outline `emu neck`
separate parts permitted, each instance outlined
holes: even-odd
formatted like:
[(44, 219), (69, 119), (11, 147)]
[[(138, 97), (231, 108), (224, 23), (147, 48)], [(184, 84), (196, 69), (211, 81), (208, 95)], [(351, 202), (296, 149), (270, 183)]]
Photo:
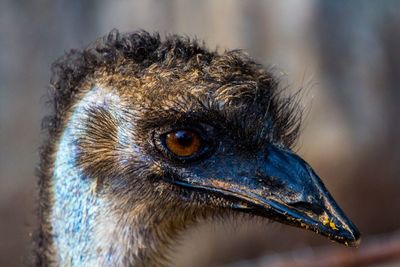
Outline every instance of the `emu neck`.
[(118, 106), (118, 96), (96, 87), (89, 91), (75, 107), (66, 125), (55, 150), (51, 189), (53, 200), (49, 221), (51, 225), (52, 237), (51, 251), (53, 251), (52, 261), (55, 266), (163, 266), (165, 258), (165, 253), (170, 242), (170, 238), (180, 227), (176, 225), (172, 214), (164, 212), (162, 218), (153, 214), (156, 208), (157, 203), (149, 203), (143, 202), (129, 203), (129, 209), (120, 207), (111, 199), (96, 190), (95, 178), (86, 176), (84, 172), (77, 167), (78, 146), (76, 141), (79, 134), (82, 134), (82, 121), (86, 116), (86, 109), (97, 106), (106, 104), (117, 117), (117, 109), (113, 111), (111, 107)]
[[(114, 210), (113, 205), (96, 193), (89, 179), (72, 168), (67, 171), (68, 162), (54, 172), (55, 200), (51, 219), (53, 230), (53, 243), (55, 254), (54, 260), (57, 266), (160, 266), (166, 259), (164, 255), (170, 242), (167, 238), (176, 230), (167, 225), (172, 223), (167, 218), (163, 224), (153, 221), (147, 213), (155, 209), (151, 205), (133, 204), (128, 213), (119, 212)], [(65, 154), (69, 152), (61, 152)]]

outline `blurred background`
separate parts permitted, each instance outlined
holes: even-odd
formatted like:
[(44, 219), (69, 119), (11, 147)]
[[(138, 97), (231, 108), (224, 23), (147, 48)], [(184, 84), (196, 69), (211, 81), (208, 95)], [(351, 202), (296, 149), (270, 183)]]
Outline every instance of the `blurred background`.
[[(294, 92), (302, 87), (302, 102), (306, 115), (302, 134), (296, 149), (317, 171), (338, 202), (362, 232), (364, 242), (359, 249), (345, 248), (309, 232), (276, 224), (249, 222), (233, 227), (223, 223), (201, 225), (187, 233), (174, 253), (175, 266), (298, 266), (293, 263), (299, 259), (309, 260), (320, 266), (331, 266), (320, 261), (329, 259), (329, 255), (346, 255), (350, 258), (370, 252), (375, 256), (383, 254), (390, 258), (399, 257), (400, 197), (400, 1), (337, 1), (287, 0), (283, 1), (229, 0), (172, 0), (114, 1), (106, 0), (66, 1), (46, 0), (31, 1), (13, 0), (0, 0), (0, 260), (0, 266), (23, 266), (30, 246), (30, 237), (35, 226), (36, 185), (35, 168), (39, 162), (38, 151), (43, 136), (40, 129), (41, 119), (47, 112), (45, 95), (50, 75), (50, 64), (70, 48), (82, 48), (95, 39), (115, 28), (123, 32), (144, 29), (151, 32), (159, 31), (161, 35), (179, 33), (205, 40), (208, 46), (220, 50), (242, 48), (251, 56), (267, 66), (275, 66), (285, 77), (283, 86)], [(400, 266), (400, 259), (389, 263), (377, 261), (374, 266)], [(339, 266), (367, 266), (362, 262)]]

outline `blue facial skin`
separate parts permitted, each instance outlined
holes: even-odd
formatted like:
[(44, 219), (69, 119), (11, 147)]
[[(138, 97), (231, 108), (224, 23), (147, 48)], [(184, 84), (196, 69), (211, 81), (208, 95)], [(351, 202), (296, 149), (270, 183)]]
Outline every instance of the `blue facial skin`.
[[(67, 128), (64, 133), (60, 142), (56, 158), (53, 176), (54, 178), (54, 185), (55, 199), (54, 208), (52, 214), (52, 221), (54, 236), (54, 245), (60, 251), (57, 262), (68, 262), (73, 266), (77, 266), (89, 261), (96, 256), (92, 249), (87, 246), (93, 233), (93, 223), (97, 218), (96, 210), (101, 206), (99, 199), (89, 194), (90, 190), (90, 179), (87, 179), (83, 173), (75, 168), (76, 164), (75, 141), (75, 134), (73, 128)], [(74, 251), (80, 251), (79, 255), (70, 254)], [(86, 236), (80, 233), (88, 233)]]
[(53, 172), (54, 203), (51, 216), (54, 246), (58, 252), (54, 261), (72, 266), (90, 266), (111, 265), (112, 259), (107, 257), (99, 263), (99, 252), (102, 248), (103, 243), (96, 239), (96, 227), (99, 228), (99, 217), (106, 208), (106, 203), (94, 193), (92, 179), (86, 176), (83, 171), (76, 167), (77, 165), (78, 147), (77, 140), (80, 135), (85, 133), (85, 127), (81, 124), (87, 117), (87, 111), (90, 107), (97, 106), (107, 105), (115, 118), (119, 118), (119, 110), (112, 107), (119, 106), (114, 103), (119, 100), (116, 95), (108, 92), (102, 88), (94, 87), (83, 97), (81, 102), (76, 105), (60, 138), (60, 142), (55, 157)]
[(266, 148), (256, 152), (240, 156), (228, 147), (214, 153), (217, 155), (197, 164), (193, 164), (180, 173), (174, 183), (184, 187), (213, 193), (223, 197), (231, 199), (233, 203), (239, 204), (233, 208), (258, 215), (265, 216), (284, 223), (312, 230), (340, 243), (352, 246), (358, 245), (360, 235), (358, 230), (339, 207), (326, 189), (321, 180), (304, 160), (289, 150), (278, 145), (269, 144)]

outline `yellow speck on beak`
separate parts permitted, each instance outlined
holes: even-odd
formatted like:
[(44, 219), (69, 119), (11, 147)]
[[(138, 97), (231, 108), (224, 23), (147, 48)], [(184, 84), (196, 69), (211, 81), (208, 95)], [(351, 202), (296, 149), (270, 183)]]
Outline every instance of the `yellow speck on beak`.
[(322, 222), (324, 226), (328, 226), (329, 224), (329, 227), (333, 230), (339, 230), (336, 226), (332, 219), (327, 218), (329, 217), (324, 217)]
[(330, 222), (329, 218), (327, 217), (325, 217), (322, 222), (324, 226), (328, 225)]
[(333, 230), (338, 230), (338, 229), (333, 221), (331, 220), (329, 224), (330, 228)]

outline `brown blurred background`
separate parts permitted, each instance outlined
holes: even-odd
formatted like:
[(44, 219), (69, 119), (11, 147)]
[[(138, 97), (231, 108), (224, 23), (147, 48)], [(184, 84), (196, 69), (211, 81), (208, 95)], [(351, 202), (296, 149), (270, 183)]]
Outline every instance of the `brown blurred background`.
[[(339, 203), (359, 228), (367, 242), (384, 233), (384, 241), (400, 229), (400, 5), (400, 1), (307, 1), (205, 0), (201, 1), (175, 0), (112, 1), (42, 0), (34, 1), (0, 0), (0, 266), (22, 266), (30, 244), (30, 236), (35, 225), (36, 179), (34, 169), (38, 162), (38, 148), (41, 142), (40, 120), (46, 112), (44, 96), (50, 75), (50, 64), (70, 48), (82, 48), (91, 41), (115, 28), (125, 32), (140, 29), (160, 32), (162, 36), (169, 33), (179, 33), (205, 40), (209, 47), (221, 50), (242, 48), (266, 66), (274, 66), (286, 76), (284, 86), (293, 91), (303, 86), (303, 102), (306, 116), (302, 135), (295, 149), (315, 168)], [(237, 266), (250, 266), (254, 263), (279, 258), (282, 253), (293, 250), (306, 254), (317, 254), (321, 245), (327, 251), (341, 249), (339, 245), (330, 242), (312, 233), (276, 224), (250, 222), (232, 226), (228, 223), (202, 225), (186, 234), (174, 254), (176, 266), (217, 266), (221, 264), (233, 264)]]

